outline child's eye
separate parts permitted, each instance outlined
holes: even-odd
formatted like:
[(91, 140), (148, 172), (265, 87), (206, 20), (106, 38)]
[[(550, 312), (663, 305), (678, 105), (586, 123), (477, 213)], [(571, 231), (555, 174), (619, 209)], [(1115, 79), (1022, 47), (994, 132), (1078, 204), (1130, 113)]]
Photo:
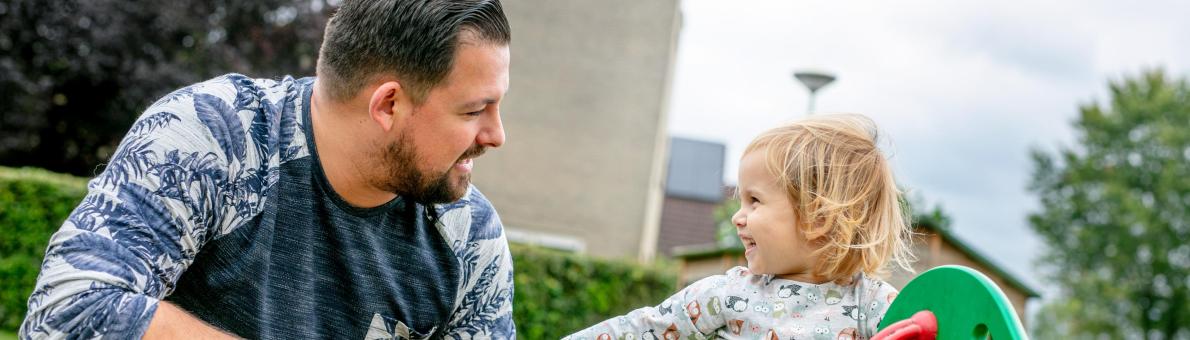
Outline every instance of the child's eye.
[(484, 111), (483, 110), (479, 110), (479, 111), (470, 112), (466, 113), (466, 115), (473, 116), (477, 116), (481, 115)]

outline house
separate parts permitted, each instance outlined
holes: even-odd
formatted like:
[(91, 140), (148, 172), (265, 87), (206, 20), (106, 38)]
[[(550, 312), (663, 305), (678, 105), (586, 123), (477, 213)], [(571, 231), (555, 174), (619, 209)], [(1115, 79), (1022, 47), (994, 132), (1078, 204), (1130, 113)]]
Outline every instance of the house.
[(681, 19), (677, 0), (636, 1), (632, 0), (576, 1), (522, 0), (503, 4), (512, 29), (510, 87), (501, 108), (507, 143), (475, 160), (474, 183), (497, 208), (509, 240), (607, 257), (651, 260), (656, 253), (667, 151), (666, 114)]
[(670, 147), (664, 200), (662, 205), (658, 251), (667, 256), (672, 256), (673, 247), (684, 245), (714, 243), (717, 226), (715, 218), (708, 218), (730, 193), (725, 193), (723, 180), (726, 149), (723, 144), (679, 137), (672, 137), (669, 142)]

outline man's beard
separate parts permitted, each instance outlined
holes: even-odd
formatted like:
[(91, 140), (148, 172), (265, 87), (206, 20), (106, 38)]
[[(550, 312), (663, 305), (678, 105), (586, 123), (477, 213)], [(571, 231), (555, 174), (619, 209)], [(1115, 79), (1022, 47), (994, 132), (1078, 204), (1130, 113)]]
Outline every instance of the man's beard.
[[(417, 166), (420, 157), (414, 149), (412, 143), (408, 136), (404, 135), (396, 141), (383, 150), (382, 157), (383, 164), (382, 175), (380, 186), (406, 199), (422, 204), (432, 204), (454, 202), (461, 198), (467, 191), (470, 181), (470, 174), (461, 175), (455, 182), (451, 180), (454, 164), (446, 171), (439, 173), (429, 173), (421, 171)], [(459, 159), (474, 158), (485, 152), (483, 147), (477, 145), (468, 149)]]

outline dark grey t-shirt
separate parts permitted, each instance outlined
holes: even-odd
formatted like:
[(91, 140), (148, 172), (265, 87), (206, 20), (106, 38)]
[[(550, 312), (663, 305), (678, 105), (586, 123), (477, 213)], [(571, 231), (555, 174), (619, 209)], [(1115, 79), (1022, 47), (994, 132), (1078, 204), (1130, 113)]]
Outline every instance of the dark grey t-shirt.
[(52, 240), (21, 333), (24, 338), (64, 334), (140, 337), (161, 298), (170, 301), (219, 328), (247, 338), (512, 338), (515, 334), (511, 318), (512, 280), (511, 262), (500, 222), (489, 202), (473, 186), (462, 200), (447, 205), (427, 206), (398, 199), (368, 210), (352, 207), (334, 193), (320, 168), (309, 120), (309, 100), (313, 79), (260, 80), (232, 74), (179, 90), (151, 106), (132, 128), (103, 174), (90, 182), (88, 195)]

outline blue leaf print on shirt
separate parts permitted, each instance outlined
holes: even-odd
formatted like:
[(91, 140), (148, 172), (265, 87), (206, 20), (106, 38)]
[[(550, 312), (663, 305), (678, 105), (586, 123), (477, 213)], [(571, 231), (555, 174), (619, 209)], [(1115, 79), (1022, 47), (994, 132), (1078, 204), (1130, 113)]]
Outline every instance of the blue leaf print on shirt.
[(110, 173), (102, 177), (103, 184), (114, 186), (129, 181), (132, 177), (143, 173), (156, 159), (156, 154), (152, 148), (156, 141), (150, 133), (180, 120), (178, 116), (170, 112), (158, 112), (140, 118), (133, 126), (127, 136), (111, 159), (107, 169)]
[[(505, 313), (504, 315), (493, 321), (488, 325), (490, 330), (493, 330), (492, 338), (499, 338), (510, 339), (515, 338), (515, 326), (512, 317), (512, 313)], [(505, 329), (513, 332), (511, 333), (504, 333)]]
[(481, 254), (481, 250), (477, 242), (464, 242), (460, 240), (456, 240), (452, 248), (456, 251), (459, 261), (461, 265), (460, 282), (470, 282), (472, 276), (478, 267)]
[(269, 182), (270, 172), (276, 172), (275, 168), (264, 169), (260, 168), (254, 169), (246, 169), (240, 172), (232, 186), (230, 197), (234, 198), (234, 205), (238, 217), (248, 219), (253, 215), (262, 198), (260, 193), (267, 191), (272, 184)]
[(118, 240), (126, 247), (148, 258), (155, 259), (165, 256), (172, 260), (177, 261), (182, 258), (181, 251), (175, 242), (181, 238), (180, 221), (175, 220), (170, 210), (162, 203), (161, 198), (144, 188), (136, 185), (130, 185), (120, 192), (119, 197), (123, 203), (111, 222), (114, 231), (113, 238)]
[[(37, 288), (31, 295), (29, 299), (29, 306), (39, 306), (43, 303), (45, 298), (51, 294), (55, 288), (55, 286), (51, 284), (47, 284)], [(43, 263), (42, 269), (45, 268)]]
[(182, 99), (191, 95), (193, 91), (193, 86), (188, 86), (183, 88), (176, 90), (155, 102), (152, 106), (165, 105)]
[(295, 101), (300, 100), (298, 96), (297, 86), (290, 86), (287, 90), (286, 99), (279, 114), (280, 118), (280, 132), (278, 136), (278, 140), (282, 161), (291, 159), (297, 155), (301, 148), (302, 142), (294, 143), (295, 136), (301, 128), (295, 106)]
[(501, 323), (500, 308), (507, 303), (506, 298), (512, 295), (508, 288), (499, 289), (497, 280), (501, 279), (496, 277), (502, 262), (502, 256), (496, 256), (483, 270), (475, 286), (465, 294), (460, 306), (459, 312), (467, 316), (458, 322), (460, 329), (456, 329), (455, 332), (468, 334), (473, 336), (488, 330), (498, 330), (495, 326)]
[(496, 223), (496, 218), (492, 209), (481, 206), (476, 206), (472, 211), (472, 222), (470, 234), (470, 240), (483, 240), (494, 239), (502, 235), (501, 223)]
[(102, 225), (99, 222), (114, 214), (118, 207), (117, 203), (106, 195), (87, 195), (73, 213), (66, 219), (78, 229), (93, 232)]
[(244, 159), (246, 155), (245, 136), (242, 124), (235, 110), (229, 106), (220, 98), (209, 94), (200, 93), (194, 95), (194, 108), (197, 116), (208, 128), (224, 152), (229, 162), (240, 161)]
[(471, 187), (467, 195), (461, 199), (454, 202), (435, 205), (435, 211), (438, 216), (443, 216), (453, 210), (470, 207), (471, 218), (468, 235), (468, 241), (477, 241), (494, 239), (500, 237), (503, 233), (502, 225), (495, 213), (494, 209), (484, 195), (475, 187)]
[(176, 121), (180, 121), (180, 118), (175, 114), (171, 112), (165, 112), (163, 111), (142, 117), (134, 124), (130, 130), (129, 135), (142, 135), (153, 131), (159, 128), (167, 126)]
[[(146, 317), (149, 309), (145, 297), (124, 295), (124, 291), (114, 286), (98, 283), (93, 283), (90, 291), (74, 296), (66, 308), (56, 311), (44, 324), (52, 324), (57, 329), (69, 333), (68, 339), (91, 339), (100, 337), (109, 338), (128, 339), (133, 338), (141, 323), (132, 322)], [(98, 305), (110, 306), (114, 308), (91, 308)]]
[[(82, 270), (102, 272), (113, 276), (133, 287), (137, 281), (136, 274), (146, 275), (148, 271), (143, 264), (143, 260), (139, 259), (135, 254), (111, 239), (96, 233), (83, 233), (65, 241), (57, 247), (50, 249), (46, 256), (63, 256), (66, 262), (77, 269)], [(100, 253), (104, 256), (94, 256)]]
[(234, 87), (237, 94), (233, 104), (236, 111), (245, 110), (252, 110), (257, 109), (258, 99), (263, 97), (263, 92), (253, 79), (243, 75), (237, 74), (227, 74), (226, 79), (230, 81)]
[(253, 118), (249, 131), (258, 155), (262, 161), (268, 161), (276, 149), (277, 135), (278, 134), (276, 126), (279, 122), (279, 113), (276, 107), (266, 99), (262, 99), (261, 109), (257, 111)]
[(148, 172), (160, 178), (160, 184), (155, 193), (163, 197), (179, 200), (189, 213), (187, 218), (195, 228), (189, 232), (198, 241), (205, 242), (209, 229), (216, 227), (216, 217), (231, 197), (224, 192), (228, 176), (214, 153), (182, 153), (175, 150), (168, 151), (163, 162), (152, 167)]
[[(21, 326), (21, 327), (28, 330), (25, 338), (30, 338), (35, 334), (41, 334), (43, 338), (49, 335), (45, 327), (46, 323), (51, 315), (50, 313), (38, 313), (27, 315)], [(43, 286), (39, 286), (31, 295), (28, 306), (32, 309), (40, 307), (45, 303), (45, 299), (53, 293), (55, 286), (47, 284)]]

